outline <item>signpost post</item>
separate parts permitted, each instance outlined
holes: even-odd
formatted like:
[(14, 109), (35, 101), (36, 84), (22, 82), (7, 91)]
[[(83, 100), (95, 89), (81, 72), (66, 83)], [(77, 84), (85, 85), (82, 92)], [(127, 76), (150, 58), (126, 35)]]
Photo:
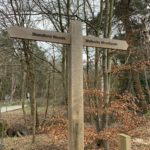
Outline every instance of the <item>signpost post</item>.
[(84, 119), (83, 98), (83, 76), (82, 55), (82, 50), (83, 46), (96, 47), (106, 48), (108, 49), (127, 50), (128, 46), (127, 42), (126, 41), (110, 39), (101, 39), (97, 37), (94, 37), (82, 36), (82, 30), (81, 23), (78, 21), (72, 21), (70, 27), (70, 33), (48, 32), (50, 31), (32, 29), (30, 28), (14, 27), (8, 28), (8, 32), (11, 38), (27, 39), (31, 40), (40, 41), (50, 42), (55, 43), (66, 44), (70, 45), (69, 58), (68, 79), (69, 83), (68, 94), (68, 107), (69, 113), (68, 111), (69, 117), (69, 138), (68, 149), (71, 150), (84, 150)]

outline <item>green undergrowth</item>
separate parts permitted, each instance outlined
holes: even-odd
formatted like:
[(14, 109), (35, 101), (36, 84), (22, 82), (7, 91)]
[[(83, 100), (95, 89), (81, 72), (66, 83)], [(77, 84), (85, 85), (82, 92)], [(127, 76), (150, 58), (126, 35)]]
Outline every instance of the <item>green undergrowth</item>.
[(150, 120), (150, 108), (145, 115), (146, 118)]

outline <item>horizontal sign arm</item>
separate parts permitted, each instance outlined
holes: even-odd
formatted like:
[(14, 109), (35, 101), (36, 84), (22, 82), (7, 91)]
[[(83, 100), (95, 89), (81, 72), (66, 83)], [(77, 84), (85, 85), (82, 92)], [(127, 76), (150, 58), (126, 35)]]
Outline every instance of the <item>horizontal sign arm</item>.
[[(8, 32), (11, 38), (27, 39), (31, 40), (42, 41), (55, 43), (66, 44), (71, 44), (70, 39), (71, 32), (69, 35), (68, 33), (52, 32), (44, 30), (39, 30), (30, 28), (26, 28), (14, 26), (8, 29)], [(110, 39), (96, 37), (92, 36), (93, 37), (87, 36), (83, 36), (83, 46), (94, 47), (105, 48), (110, 49), (123, 50), (127, 50), (128, 46), (127, 42), (122, 40)]]
[(45, 30), (39, 30), (30, 28), (26, 28), (14, 26), (15, 27), (8, 28), (8, 32), (11, 38), (26, 39), (40, 41), (50, 42), (55, 43), (66, 44), (70, 44), (70, 34), (57, 32), (52, 32)]
[(122, 40), (111, 39), (103, 38), (95, 37), (91, 36), (93, 37), (87, 36), (82, 37), (84, 38), (83, 43), (84, 46), (93, 47), (105, 48), (110, 49), (125, 50), (127, 50), (128, 46), (127, 42)]

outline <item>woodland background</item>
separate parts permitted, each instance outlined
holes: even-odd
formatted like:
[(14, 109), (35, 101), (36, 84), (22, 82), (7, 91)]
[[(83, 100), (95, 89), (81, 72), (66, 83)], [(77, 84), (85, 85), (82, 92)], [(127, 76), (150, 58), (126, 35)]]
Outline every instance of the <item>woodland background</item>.
[[(150, 0), (77, 0), (75, 1), (69, 0), (0, 0), (0, 96), (1, 102), (5, 101), (7, 94), (9, 97), (10, 104), (16, 101), (22, 104), (23, 120), (23, 125), (28, 126), (32, 126), (33, 137), (31, 142), (35, 143), (35, 135), (49, 131), (52, 133), (51, 129), (55, 129), (61, 136), (67, 137), (67, 110), (68, 102), (67, 93), (68, 85), (67, 81), (68, 61), (68, 56), (69, 46), (65, 45), (31, 41), (27, 40), (18, 40), (10, 39), (7, 32), (7, 28), (15, 25), (28, 28), (29, 27), (67, 33), (70, 21), (76, 19), (81, 21), (83, 26), (83, 34), (93, 36), (104, 38), (110, 38), (126, 40), (129, 46), (128, 51), (122, 51), (99, 48), (90, 48), (84, 47), (83, 52), (84, 87), (85, 131), (85, 141), (87, 149), (92, 149), (92, 146), (103, 147), (109, 150), (111, 145), (111, 150), (117, 145), (113, 138), (117, 133), (122, 132), (127, 133), (146, 122), (145, 115), (149, 113), (150, 93), (150, 72), (149, 68), (150, 64), (150, 37), (149, 33), (150, 23)], [(30, 102), (26, 100), (27, 93), (30, 93)], [(25, 107), (27, 102), (30, 106), (28, 113)], [(30, 125), (30, 119), (34, 122)]]

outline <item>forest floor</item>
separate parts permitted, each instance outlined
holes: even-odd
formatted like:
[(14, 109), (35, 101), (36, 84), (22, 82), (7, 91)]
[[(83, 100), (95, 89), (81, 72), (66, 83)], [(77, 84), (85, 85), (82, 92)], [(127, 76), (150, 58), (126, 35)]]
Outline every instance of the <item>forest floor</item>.
[[(47, 120), (44, 126), (40, 126), (37, 131), (35, 144), (31, 144), (32, 138), (32, 136), (30, 135), (22, 137), (5, 137), (4, 140), (4, 150), (67, 150), (67, 140), (68, 142), (67, 136), (68, 132), (67, 131), (67, 125), (65, 121), (66, 116), (64, 112), (65, 108), (60, 107), (54, 108), (50, 107), (50, 109)], [(136, 128), (132, 129), (126, 133), (132, 137), (132, 150), (150, 150), (150, 121), (147, 117), (147, 122), (144, 124), (142, 124)], [(23, 125), (24, 121), (23, 117), (22, 110), (17, 110), (15, 111), (2, 113), (2, 118), (7, 121), (7, 123), (9, 127), (13, 126), (17, 124)], [(95, 136), (94, 127), (88, 124), (85, 124), (85, 145), (88, 147), (87, 150), (102, 150), (97, 148), (96, 149), (95, 142), (94, 138)], [(112, 143), (110, 149), (111, 150), (117, 150), (117, 144), (118, 138), (117, 133), (114, 133), (113, 136), (111, 134), (110, 140)], [(39, 111), (40, 112), (39, 119), (41, 123), (43, 118), (44, 113), (41, 113), (45, 110), (42, 107)], [(31, 119), (28, 114), (29, 114), (28, 109), (27, 111), (27, 121), (30, 128), (32, 126), (30, 125)], [(55, 114), (56, 116), (53, 115)]]

